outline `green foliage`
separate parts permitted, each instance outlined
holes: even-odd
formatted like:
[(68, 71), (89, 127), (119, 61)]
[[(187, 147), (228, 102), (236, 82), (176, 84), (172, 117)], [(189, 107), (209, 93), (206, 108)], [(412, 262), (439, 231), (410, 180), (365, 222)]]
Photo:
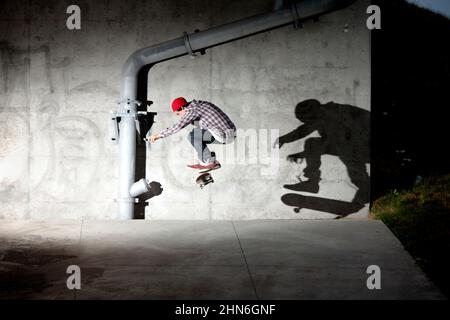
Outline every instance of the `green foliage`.
[(446, 295), (450, 297), (450, 277), (448, 271), (450, 267), (450, 260), (448, 256), (450, 252), (450, 174), (440, 177), (430, 177), (425, 179), (410, 190), (394, 190), (373, 202), (370, 214), (376, 219), (380, 219), (388, 226), (427, 274)]

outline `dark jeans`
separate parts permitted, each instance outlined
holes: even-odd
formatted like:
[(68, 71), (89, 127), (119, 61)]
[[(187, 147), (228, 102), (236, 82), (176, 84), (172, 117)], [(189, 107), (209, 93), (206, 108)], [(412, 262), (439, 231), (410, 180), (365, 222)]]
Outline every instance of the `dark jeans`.
[(188, 135), (188, 139), (197, 152), (198, 159), (205, 163), (215, 159), (215, 153), (210, 151), (206, 144), (223, 144), (216, 140), (213, 136), (210, 131), (198, 128), (194, 128), (194, 129), (190, 131)]

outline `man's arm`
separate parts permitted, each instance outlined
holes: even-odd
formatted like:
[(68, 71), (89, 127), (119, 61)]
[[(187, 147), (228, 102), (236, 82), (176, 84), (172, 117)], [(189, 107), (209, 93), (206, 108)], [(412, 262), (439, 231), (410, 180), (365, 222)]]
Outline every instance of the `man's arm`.
[(274, 147), (277, 145), (281, 148), (283, 144), (292, 142), (296, 141), (305, 137), (314, 131), (314, 128), (311, 127), (307, 125), (303, 125), (301, 126), (300, 126), (294, 130), (284, 135), (279, 137), (274, 143)]
[(148, 139), (152, 142), (154, 142), (159, 139), (164, 138), (175, 133), (179, 131), (191, 123), (196, 119), (196, 115), (194, 110), (192, 109), (187, 109), (186, 112), (179, 122), (170, 127), (163, 130), (158, 134), (151, 135)]

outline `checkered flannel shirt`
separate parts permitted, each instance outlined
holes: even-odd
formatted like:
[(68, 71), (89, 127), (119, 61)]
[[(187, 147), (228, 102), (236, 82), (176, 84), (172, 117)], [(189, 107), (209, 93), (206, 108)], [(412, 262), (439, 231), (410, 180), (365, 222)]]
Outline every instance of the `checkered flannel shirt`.
[(233, 140), (235, 136), (236, 127), (226, 114), (221, 109), (210, 102), (198, 100), (192, 100), (185, 109), (186, 111), (180, 121), (172, 126), (161, 131), (159, 134), (161, 138), (166, 137), (179, 131), (189, 124), (194, 124), (194, 121), (197, 121), (201, 129), (205, 129), (210, 131), (216, 139), (223, 143)]

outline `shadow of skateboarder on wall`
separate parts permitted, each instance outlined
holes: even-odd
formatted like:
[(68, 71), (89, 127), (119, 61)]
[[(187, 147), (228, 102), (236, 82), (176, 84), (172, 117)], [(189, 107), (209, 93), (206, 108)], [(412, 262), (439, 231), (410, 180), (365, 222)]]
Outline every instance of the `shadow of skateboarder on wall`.
[(284, 194), (281, 199), (284, 204), (296, 207), (295, 212), (299, 212), (301, 208), (306, 208), (331, 213), (341, 217), (359, 211), (369, 200), (369, 177), (366, 170), (366, 163), (369, 163), (369, 138), (370, 112), (354, 106), (330, 102), (323, 105), (315, 99), (309, 99), (296, 104), (295, 115), (303, 124), (294, 130), (278, 138), (275, 142), (274, 147), (279, 146), (280, 148), (285, 144), (304, 138), (316, 130), (321, 136), (308, 138), (305, 142), (303, 151), (288, 156), (287, 161), (298, 162), (306, 161), (306, 168), (302, 171), (307, 180), (303, 181), (300, 175), (298, 175), (299, 182), (295, 184), (285, 184), (284, 188), (295, 191), (314, 193), (319, 193), (319, 182), (321, 178), (321, 156), (325, 154), (337, 156), (346, 166), (350, 180), (358, 189), (352, 201), (348, 202), (317, 197), (306, 196), (294, 193)]

